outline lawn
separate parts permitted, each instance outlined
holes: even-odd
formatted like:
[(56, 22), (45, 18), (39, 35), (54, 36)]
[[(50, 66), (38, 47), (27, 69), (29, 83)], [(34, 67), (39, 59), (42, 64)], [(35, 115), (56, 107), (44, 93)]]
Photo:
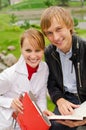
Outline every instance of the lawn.
[(53, 113), (55, 106), (52, 102), (49, 96), (47, 98), (48, 103), (47, 101), (48, 105), (47, 104), (48, 108), (48, 109), (52, 111)]

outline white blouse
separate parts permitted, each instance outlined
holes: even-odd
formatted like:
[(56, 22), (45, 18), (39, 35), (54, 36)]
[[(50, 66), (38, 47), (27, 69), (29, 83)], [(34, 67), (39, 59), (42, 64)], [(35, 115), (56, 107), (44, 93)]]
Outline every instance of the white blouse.
[(9, 127), (12, 123), (12, 115), (13, 111), (12, 108), (10, 108), (13, 98), (18, 97), (22, 93), (31, 91), (34, 95), (36, 99), (36, 102), (42, 111), (46, 109), (47, 107), (46, 97), (47, 91), (47, 84), (48, 76), (49, 72), (47, 64), (45, 62), (41, 61), (38, 68), (37, 72), (33, 74), (30, 80), (28, 78), (28, 74), (26, 64), (24, 60), (23, 56), (21, 56), (17, 63), (11, 67), (8, 68), (1, 73), (0, 74), (0, 130), (2, 130), (4, 128)]

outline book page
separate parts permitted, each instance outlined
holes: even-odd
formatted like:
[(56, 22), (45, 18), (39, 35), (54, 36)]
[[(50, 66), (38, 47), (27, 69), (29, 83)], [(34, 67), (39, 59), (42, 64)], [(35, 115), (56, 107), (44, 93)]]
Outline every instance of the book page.
[(48, 119), (51, 120), (83, 120), (83, 117), (70, 115), (51, 115), (53, 116), (48, 116)]
[(77, 115), (79, 116), (86, 117), (86, 101), (84, 102), (80, 105), (80, 107), (75, 109), (74, 116)]

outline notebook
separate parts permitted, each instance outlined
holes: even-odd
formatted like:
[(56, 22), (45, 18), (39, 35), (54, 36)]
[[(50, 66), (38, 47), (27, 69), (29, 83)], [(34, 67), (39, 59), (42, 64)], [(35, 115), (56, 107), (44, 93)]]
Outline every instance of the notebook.
[(50, 128), (51, 124), (49, 120), (46, 115), (44, 115), (38, 106), (35, 101), (34, 94), (33, 96), (32, 92), (29, 92), (29, 94), (27, 93), (24, 94), (24, 98), (23, 96), (22, 102), (24, 106), (24, 111), (23, 115), (22, 113), (19, 113), (17, 117), (17, 121), (20, 126), (21, 130), (48, 130)]

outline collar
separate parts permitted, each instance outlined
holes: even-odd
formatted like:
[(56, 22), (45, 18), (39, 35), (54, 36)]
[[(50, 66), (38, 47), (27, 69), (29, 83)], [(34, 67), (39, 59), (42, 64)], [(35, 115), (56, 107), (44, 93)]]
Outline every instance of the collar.
[(76, 62), (77, 61), (79, 61), (79, 46), (78, 37), (75, 35), (73, 35), (72, 38), (72, 57), (70, 59)]
[(23, 55), (21, 55), (17, 63), (16, 62), (16, 66), (15, 71), (19, 73), (26, 74), (24, 75), (28, 75), (26, 64), (24, 59)]
[[(15, 71), (19, 73), (21, 73), (27, 75), (28, 75), (28, 73), (26, 63), (24, 59), (23, 55), (21, 55), (17, 63), (16, 64)], [(39, 66), (37, 70), (37, 72), (43, 69), (42, 60), (39, 64)]]
[(71, 48), (66, 54), (59, 49), (57, 47), (56, 51), (61, 55), (66, 56), (72, 54), (72, 46)]

